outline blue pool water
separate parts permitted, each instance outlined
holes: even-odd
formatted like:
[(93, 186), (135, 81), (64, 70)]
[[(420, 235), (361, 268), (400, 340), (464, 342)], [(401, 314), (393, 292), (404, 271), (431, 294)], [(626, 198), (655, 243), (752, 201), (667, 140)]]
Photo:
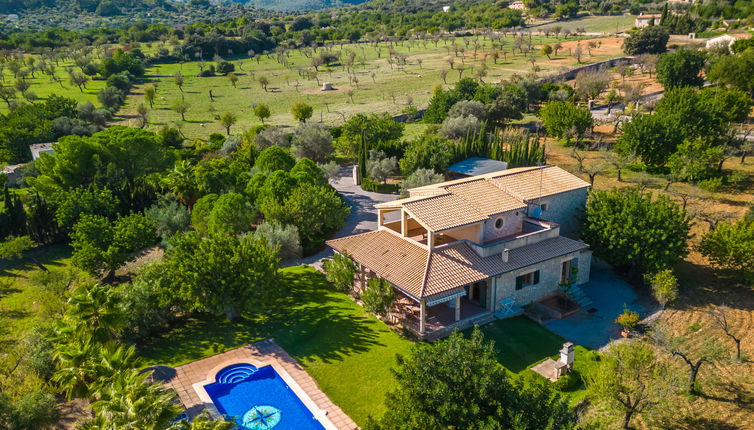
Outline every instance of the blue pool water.
[(237, 364), (222, 369), (216, 376), (216, 382), (204, 386), (207, 393), (220, 413), (235, 420), (241, 430), (324, 430), (323, 426), (315, 419), (310, 411), (270, 365), (258, 369), (250, 364)]

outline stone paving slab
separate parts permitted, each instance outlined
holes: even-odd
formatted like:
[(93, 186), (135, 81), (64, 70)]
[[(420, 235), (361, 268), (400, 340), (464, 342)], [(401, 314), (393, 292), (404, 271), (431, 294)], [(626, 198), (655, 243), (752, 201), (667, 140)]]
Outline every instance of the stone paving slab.
[(338, 430), (351, 430), (359, 428), (355, 422), (349, 417), (320, 390), (315, 381), (301, 366), (296, 360), (272, 340), (269, 339), (177, 367), (175, 376), (164, 384), (168, 387), (174, 389), (191, 419), (206, 409), (213, 408), (213, 404), (202, 401), (194, 386), (214, 377), (214, 373), (220, 369), (237, 363), (250, 361), (260, 363), (271, 364), (278, 369), (283, 369), (315, 404), (318, 408), (327, 412), (326, 417)]

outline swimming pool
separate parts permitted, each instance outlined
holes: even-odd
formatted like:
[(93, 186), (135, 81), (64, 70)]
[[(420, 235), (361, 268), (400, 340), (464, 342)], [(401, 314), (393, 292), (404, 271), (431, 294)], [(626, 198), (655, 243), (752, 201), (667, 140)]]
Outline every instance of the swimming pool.
[(241, 363), (225, 367), (216, 374), (215, 382), (204, 386), (204, 388), (219, 412), (235, 421), (241, 430), (325, 430), (323, 426), (272, 366), (256, 367), (250, 364)]

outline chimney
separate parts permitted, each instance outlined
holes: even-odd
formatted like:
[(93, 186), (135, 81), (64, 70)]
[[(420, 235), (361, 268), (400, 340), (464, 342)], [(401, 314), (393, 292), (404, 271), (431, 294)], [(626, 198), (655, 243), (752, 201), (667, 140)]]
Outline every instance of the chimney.
[(505, 264), (506, 263), (509, 261), (509, 254), (510, 250), (507, 248), (505, 248), (502, 253), (502, 260)]
[(560, 352), (560, 362), (568, 366), (572, 366), (574, 359), (574, 344), (571, 342), (564, 343), (562, 349), (558, 352)]

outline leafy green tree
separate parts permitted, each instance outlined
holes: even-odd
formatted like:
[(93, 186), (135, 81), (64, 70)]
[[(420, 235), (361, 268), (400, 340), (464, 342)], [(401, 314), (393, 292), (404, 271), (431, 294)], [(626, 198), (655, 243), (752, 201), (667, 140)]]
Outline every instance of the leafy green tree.
[(222, 126), (226, 128), (226, 132), (229, 137), (230, 135), (230, 128), (236, 123), (238, 119), (236, 115), (230, 112), (224, 112), (220, 117), (220, 122)]
[(260, 152), (255, 161), (254, 166), (264, 172), (273, 172), (278, 170), (289, 171), (292, 169), (296, 162), (289, 150), (276, 146), (272, 146)]
[(596, 403), (619, 417), (622, 423), (621, 428), (626, 429), (630, 428), (631, 421), (636, 415), (648, 413), (662, 405), (674, 392), (670, 370), (662, 361), (658, 359), (650, 346), (640, 341), (612, 344), (602, 356), (597, 366), (591, 369), (584, 377), (588, 396)]
[(672, 269), (665, 269), (656, 273), (648, 275), (645, 278), (651, 289), (653, 295), (663, 308), (669, 303), (675, 301), (678, 296), (678, 281)]
[(634, 31), (624, 40), (623, 47), (623, 51), (628, 55), (636, 55), (648, 53), (651, 54), (659, 54), (665, 52), (669, 36), (667, 30), (659, 26), (649, 26), (640, 30)]
[(639, 115), (634, 117), (628, 122), (623, 125), (623, 129), (618, 141), (617, 150), (624, 154), (636, 154), (649, 168), (656, 168), (664, 166), (670, 157), (681, 143), (683, 137), (678, 134), (674, 120), (663, 115), (654, 114), (652, 115)]
[(319, 185), (327, 185), (327, 179), (322, 169), (318, 164), (308, 158), (300, 158), (290, 171), (290, 176), (298, 183), (309, 183)]
[(268, 119), (271, 115), (270, 108), (265, 104), (259, 104), (254, 107), (253, 111), (255, 116), (257, 116), (262, 122), (264, 124), (266, 119)]
[(276, 250), (279, 256), (282, 261), (292, 261), (301, 257), (302, 249), (300, 241), (298, 228), (294, 225), (281, 225), (267, 222), (263, 222), (257, 228), (254, 233), (255, 238), (264, 239), (269, 247)]
[(711, 81), (725, 85), (730, 85), (748, 93), (750, 96), (754, 97), (754, 83), (751, 78), (754, 74), (754, 48), (750, 48), (737, 55), (727, 56), (723, 56), (711, 65), (707, 78)]
[(276, 252), (268, 247), (264, 241), (255, 240), (249, 235), (238, 237), (225, 234), (210, 234), (204, 237), (196, 232), (190, 231), (178, 234), (171, 239), (172, 247), (166, 252), (165, 269), (168, 278), (179, 296), (191, 310), (223, 315), (232, 320), (239, 316), (239, 312), (257, 313), (263, 311), (272, 300), (280, 295), (283, 286), (277, 279), (278, 256)]
[(45, 198), (52, 198), (58, 191), (93, 184), (101, 188), (107, 187), (128, 206), (142, 207), (144, 197), (148, 194), (151, 175), (161, 172), (172, 163), (172, 156), (162, 144), (161, 138), (154, 133), (143, 129), (114, 126), (88, 137), (67, 136), (60, 139), (55, 146), (55, 154), (43, 156), (34, 162), (41, 175), (34, 178), (28, 178), (28, 182)]
[(121, 372), (114, 380), (99, 393), (100, 398), (91, 405), (95, 412), (95, 422), (103, 428), (136, 428), (148, 430), (159, 430), (167, 428), (171, 421), (181, 412), (182, 408), (176, 401), (177, 396), (174, 391), (164, 388), (159, 384), (148, 382), (148, 374), (134, 370)]
[(754, 282), (754, 220), (743, 219), (733, 223), (721, 222), (703, 236), (699, 249), (715, 266), (735, 271), (743, 282)]
[(331, 134), (322, 126), (318, 124), (301, 124), (297, 129), (293, 137), (291, 151), (294, 156), (299, 159), (308, 158), (316, 162), (325, 162), (331, 158), (333, 150), (333, 139)]
[(343, 292), (347, 292), (353, 287), (357, 269), (356, 264), (347, 252), (345, 251), (341, 253), (335, 253), (332, 258), (323, 260), (323, 268), (327, 280), (334, 285), (336, 289)]
[(100, 215), (109, 218), (113, 218), (117, 212), (119, 203), (110, 190), (106, 188), (99, 189), (93, 188), (75, 188), (65, 192), (60, 192), (56, 199), (56, 204), (55, 219), (59, 227), (65, 231), (71, 231), (73, 227), (83, 214), (96, 215)]
[(398, 366), (394, 373), (396, 386), (386, 397), (386, 413), (379, 421), (371, 420), (366, 424), (366, 429), (427, 428), (453, 428), (476, 429), (502, 428), (541, 429), (566, 429), (574, 427), (576, 418), (567, 403), (558, 395), (540, 385), (536, 386), (526, 386), (508, 377), (506, 371), (497, 361), (493, 343), (484, 341), (481, 331), (476, 327), (469, 338), (456, 331), (447, 339), (431, 343), (414, 344), (408, 357), (398, 356)]
[(302, 101), (295, 101), (291, 107), (291, 113), (294, 119), (300, 122), (305, 123), (309, 119), (310, 119), (313, 113), (313, 107)]
[(401, 182), (400, 187), (400, 194), (401, 198), (409, 197), (409, 189), (438, 183), (444, 181), (444, 176), (435, 172), (434, 170), (421, 168), (415, 171)]
[(186, 120), (185, 116), (186, 112), (190, 109), (190, 105), (186, 102), (182, 100), (175, 100), (171, 105), (171, 109), (177, 113), (181, 116), (181, 120), (185, 122)]
[(714, 119), (725, 124), (732, 122), (744, 122), (748, 118), (753, 102), (752, 97), (744, 91), (736, 88), (728, 88), (716, 86), (704, 88), (699, 92), (701, 108), (710, 112)]
[(571, 137), (574, 136), (579, 140), (593, 125), (593, 120), (590, 110), (579, 108), (569, 102), (553, 101), (548, 103), (540, 110), (539, 115), (548, 133), (552, 136), (559, 138), (565, 138), (569, 145)]
[(204, 232), (208, 231), (209, 218), (213, 208), (219, 196), (216, 194), (211, 193), (204, 196), (195, 203), (191, 212), (191, 223), (194, 228), (195, 229), (200, 232)]
[(144, 248), (155, 243), (157, 239), (154, 225), (151, 220), (142, 214), (132, 214), (116, 219), (114, 223), (99, 215), (83, 215), (74, 227), (71, 235), (74, 252), (72, 258), (74, 265), (91, 273), (106, 272), (108, 280), (114, 275), (114, 271), (126, 261), (130, 253)]
[(236, 234), (248, 230), (256, 217), (256, 211), (246, 198), (240, 194), (236, 193), (227, 193), (218, 197), (214, 204), (207, 220), (207, 226), (210, 232), (216, 233), (221, 232), (232, 234)]
[(700, 87), (704, 84), (704, 80), (701, 76), (701, 72), (705, 64), (706, 56), (700, 51), (682, 49), (675, 52), (669, 53), (664, 53), (659, 57), (656, 69), (657, 79), (666, 88), (687, 86)]
[(395, 297), (395, 293), (393, 288), (387, 280), (383, 278), (373, 278), (369, 280), (365, 289), (361, 294), (361, 298), (364, 304), (366, 310), (380, 316), (386, 317), (392, 308)]
[(594, 250), (595, 255), (636, 277), (647, 272), (655, 272), (670, 267), (684, 258), (688, 254), (687, 243), (689, 235), (690, 224), (685, 212), (663, 195), (653, 199), (651, 194), (646, 194), (636, 189), (614, 189), (609, 191), (592, 191), (587, 202), (585, 215), (582, 222), (581, 238)]
[(664, 92), (664, 96), (660, 99), (655, 108), (655, 114), (662, 116), (673, 123), (673, 127), (676, 133), (684, 139), (700, 138), (709, 141), (722, 134), (724, 130), (723, 117), (718, 111), (718, 107), (727, 104), (722, 98), (717, 104), (709, 99), (715, 96), (711, 93), (703, 93), (694, 88), (684, 87), (674, 87)]
[(681, 180), (697, 181), (706, 179), (714, 175), (715, 168), (724, 158), (722, 147), (717, 147), (702, 139), (697, 139), (692, 141), (686, 141), (682, 144), (678, 146), (677, 150), (669, 159), (668, 165), (673, 176)]
[(409, 142), (403, 158), (399, 162), (401, 172), (405, 175), (409, 175), (419, 169), (429, 169), (442, 172), (446, 169), (450, 162), (451, 152), (451, 144), (448, 140), (436, 135), (425, 135)]
[(337, 194), (334, 188), (327, 186), (319, 186), (305, 183), (297, 186), (286, 200), (283, 206), (287, 211), (276, 218), (268, 220), (275, 221), (285, 224), (292, 224), (298, 226), (305, 255), (319, 248), (327, 237), (342, 227), (350, 209)]
[(398, 140), (403, 134), (404, 128), (404, 124), (394, 121), (392, 117), (386, 113), (381, 114), (357, 114), (352, 117), (341, 126), (342, 135), (341, 140), (344, 144), (339, 146), (340, 153), (345, 157), (355, 159), (358, 154), (360, 143), (365, 142), (368, 149), (375, 149), (382, 144)]

